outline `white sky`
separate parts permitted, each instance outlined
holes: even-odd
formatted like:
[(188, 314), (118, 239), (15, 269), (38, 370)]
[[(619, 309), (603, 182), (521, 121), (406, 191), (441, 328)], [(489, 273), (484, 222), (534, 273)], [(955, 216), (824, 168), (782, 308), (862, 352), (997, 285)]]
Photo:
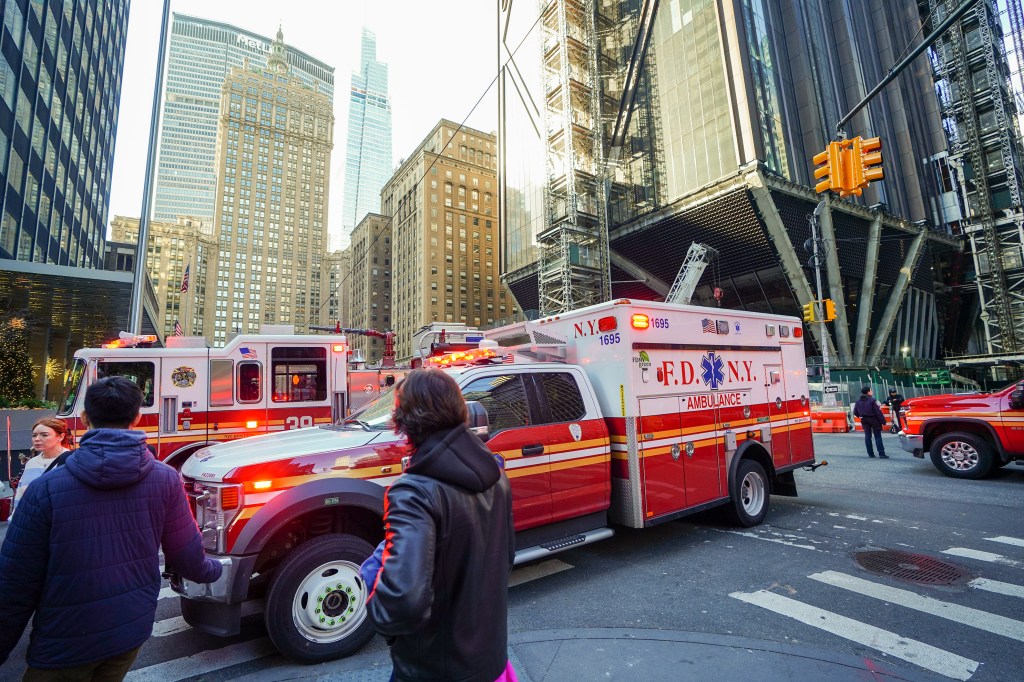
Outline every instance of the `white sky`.
[[(496, 0), (446, 0), (437, 3), (420, 0), (276, 0), (171, 0), (171, 12), (221, 21), (272, 39), (280, 22), (286, 42), (335, 68), (335, 128), (328, 222), (332, 248), (339, 244), (350, 77), (358, 67), (361, 28), (364, 24), (377, 34), (377, 59), (388, 64), (392, 114), (394, 163), (409, 155), (442, 117), (461, 123), (493, 79), (497, 70), (496, 35)], [(133, 0), (131, 7), (113, 172), (109, 215), (140, 216), (162, 7), (162, 0)], [(492, 133), (497, 127), (496, 86), (492, 86), (466, 125)]]

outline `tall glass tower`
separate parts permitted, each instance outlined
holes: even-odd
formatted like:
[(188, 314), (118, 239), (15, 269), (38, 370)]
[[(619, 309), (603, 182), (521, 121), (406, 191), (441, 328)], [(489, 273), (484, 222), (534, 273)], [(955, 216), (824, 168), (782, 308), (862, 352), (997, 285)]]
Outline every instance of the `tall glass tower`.
[(3, 25), (0, 35), (0, 258), (65, 266), (101, 268), (121, 86), (129, 6), (128, 1), (70, 0), (62, 4), (19, 0), (3, 0)]
[(392, 150), (391, 107), (388, 95), (388, 80), (387, 65), (376, 60), (376, 43), (374, 34), (364, 27), (362, 33), (360, 70), (352, 74), (350, 95), (343, 212), (343, 242), (347, 245), (351, 232), (367, 213), (380, 211), (380, 191), (390, 178), (392, 171)]
[[(271, 53), (272, 39), (220, 22), (175, 14), (172, 23), (157, 173), (154, 220), (173, 222), (181, 215), (212, 221), (215, 209), (217, 132), (223, 84), (232, 67), (266, 68)], [(288, 45), (284, 55), (292, 76), (317, 93), (326, 94), (333, 102), (334, 68)]]

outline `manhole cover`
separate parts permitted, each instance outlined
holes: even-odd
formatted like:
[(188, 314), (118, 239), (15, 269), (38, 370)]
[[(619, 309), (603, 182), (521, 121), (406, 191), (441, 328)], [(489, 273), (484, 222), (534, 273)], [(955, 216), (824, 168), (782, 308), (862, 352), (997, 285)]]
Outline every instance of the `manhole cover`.
[(863, 568), (871, 572), (918, 584), (933, 585), (954, 585), (970, 580), (973, 576), (961, 567), (925, 555), (899, 551), (867, 551), (855, 553), (855, 559)]

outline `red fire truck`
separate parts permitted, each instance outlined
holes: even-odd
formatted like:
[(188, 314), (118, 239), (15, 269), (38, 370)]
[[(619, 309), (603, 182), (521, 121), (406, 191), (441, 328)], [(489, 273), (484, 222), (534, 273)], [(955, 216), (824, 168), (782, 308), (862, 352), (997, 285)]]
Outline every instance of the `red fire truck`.
[[(621, 299), (557, 316), (488, 331), (478, 350), (458, 351), (428, 360), (453, 375), (469, 405), (473, 426), (504, 465), (512, 485), (518, 564), (612, 536), (612, 524), (641, 528), (721, 505), (742, 526), (758, 525), (767, 515), (770, 494), (796, 495), (794, 469), (814, 464), (802, 326), (795, 318)], [(219, 636), (238, 633), (242, 602), (265, 595), (265, 623), (271, 639), (283, 654), (307, 664), (349, 655), (373, 634), (364, 609), (367, 593), (357, 569), (382, 537), (383, 492), (401, 473), (409, 447), (393, 433), (389, 419), (394, 397), (388, 392), (341, 423), (262, 436), (202, 449), (181, 470), (207, 551), (224, 565), (223, 577), (209, 586), (172, 578), (186, 622)]]
[(78, 437), (86, 431), (81, 419), (85, 389), (100, 377), (117, 375), (129, 378), (143, 390), (142, 420), (137, 428), (148, 433), (148, 441), (159, 458), (179, 468), (197, 448), (254, 435), (331, 423), (345, 416), (356, 391), (358, 405), (379, 394), (408, 371), (398, 368), (349, 370), (346, 335), (295, 335), (292, 326), (264, 327), (264, 334), (235, 336), (224, 348), (209, 348), (203, 337), (167, 337), (166, 348), (149, 347), (157, 338), (125, 336), (102, 347), (78, 350), (58, 411)]

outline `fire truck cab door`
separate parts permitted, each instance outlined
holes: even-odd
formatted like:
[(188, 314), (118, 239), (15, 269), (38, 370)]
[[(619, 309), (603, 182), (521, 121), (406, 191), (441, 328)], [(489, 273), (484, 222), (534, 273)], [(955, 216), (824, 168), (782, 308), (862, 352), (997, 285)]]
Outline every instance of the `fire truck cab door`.
[(770, 450), (776, 467), (785, 466), (791, 464), (792, 452), (788, 422), (789, 418), (785, 382), (785, 374), (781, 365), (763, 365), (763, 372), (768, 412), (771, 428), (771, 439)]

